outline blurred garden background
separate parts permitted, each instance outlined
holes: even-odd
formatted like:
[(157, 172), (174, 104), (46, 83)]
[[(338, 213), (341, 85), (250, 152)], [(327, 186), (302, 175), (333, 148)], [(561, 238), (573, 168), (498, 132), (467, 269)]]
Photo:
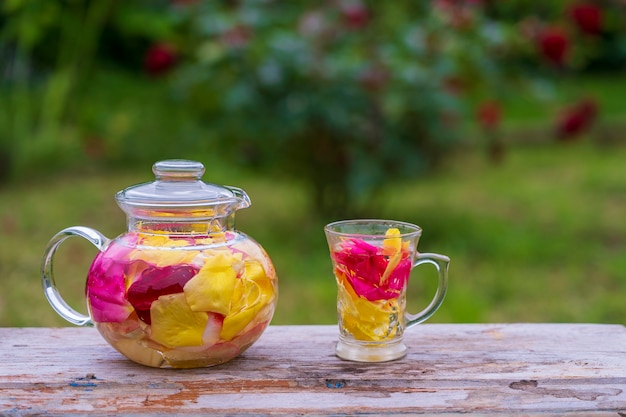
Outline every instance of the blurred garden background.
[[(242, 187), (252, 197), (252, 207), (237, 214), (237, 228), (257, 239), (273, 258), (279, 277), (280, 293), (274, 324), (336, 323), (336, 289), (322, 228), (326, 222), (351, 217), (383, 217), (417, 223), (424, 228), (420, 251), (446, 253), (451, 259), (449, 294), (432, 322), (626, 322), (626, 0), (434, 0), (412, 1), (336, 0), (284, 2), (273, 0), (134, 0), (3, 0), (0, 11), (0, 326), (66, 326), (44, 299), (39, 271), (42, 253), (51, 236), (72, 224), (94, 227), (112, 238), (125, 231), (125, 218), (112, 196), (130, 185), (152, 180), (151, 164), (161, 159), (186, 158), (205, 163), (205, 181)], [(60, 291), (72, 306), (84, 313), (84, 278), (96, 251), (88, 242), (71, 238), (59, 251), (54, 269)], [(410, 280), (409, 306), (416, 312), (434, 295), (435, 272), (423, 266)]]

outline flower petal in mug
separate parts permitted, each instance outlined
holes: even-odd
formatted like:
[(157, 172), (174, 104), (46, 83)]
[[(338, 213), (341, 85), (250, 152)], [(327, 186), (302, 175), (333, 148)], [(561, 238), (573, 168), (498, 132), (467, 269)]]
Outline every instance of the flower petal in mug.
[(352, 239), (342, 242), (338, 250), (332, 253), (337, 269), (343, 272), (356, 293), (370, 301), (391, 299), (396, 298), (406, 283), (411, 269), (411, 264), (408, 253), (399, 252), (390, 258), (383, 254), (384, 250), (378, 247), (371, 245), (360, 239)]

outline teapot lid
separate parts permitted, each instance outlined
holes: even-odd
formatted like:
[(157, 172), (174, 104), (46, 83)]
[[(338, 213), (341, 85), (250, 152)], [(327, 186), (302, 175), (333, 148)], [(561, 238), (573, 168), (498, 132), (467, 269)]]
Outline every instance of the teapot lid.
[(144, 218), (160, 218), (167, 217), (173, 220), (183, 218), (193, 218), (197, 221), (201, 218), (210, 218), (226, 216), (239, 209), (249, 207), (251, 203), (247, 194), (240, 188), (219, 185), (203, 182), (201, 178), (205, 171), (204, 165), (200, 162), (178, 159), (173, 159), (156, 162), (151, 169), (155, 175), (155, 181), (140, 184), (129, 187), (117, 193), (115, 198), (119, 206), (130, 216)]

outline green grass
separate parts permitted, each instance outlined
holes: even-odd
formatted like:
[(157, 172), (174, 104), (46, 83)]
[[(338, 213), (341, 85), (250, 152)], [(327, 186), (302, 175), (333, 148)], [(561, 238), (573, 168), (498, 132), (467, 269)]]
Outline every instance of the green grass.
[[(491, 165), (481, 152), (469, 151), (453, 156), (439, 173), (419, 181), (390, 185), (382, 197), (385, 217), (415, 222), (424, 228), (419, 250), (448, 254), (451, 259), (449, 295), (431, 322), (600, 322), (623, 323), (626, 319), (626, 256), (626, 177), (623, 171), (626, 147), (603, 147), (587, 142), (563, 146), (552, 144), (511, 148), (503, 165)], [(73, 225), (92, 226), (111, 238), (124, 231), (125, 219), (113, 200), (114, 193), (126, 186), (151, 179), (150, 166), (104, 175), (93, 173), (55, 177), (36, 183), (13, 185), (0, 189), (0, 326), (52, 326), (68, 324), (55, 314), (43, 296), (39, 271), (42, 253), (49, 238), (62, 228)], [(253, 206), (237, 215), (237, 226), (260, 242), (272, 257), (279, 275), (280, 293), (274, 324), (335, 323), (335, 287), (321, 222), (308, 215), (306, 194), (293, 182), (260, 177), (218, 164), (209, 164), (205, 181), (241, 186), (251, 195)], [(71, 239), (60, 248), (54, 268), (61, 294), (76, 308), (84, 312), (84, 276), (97, 250), (81, 239)], [(435, 273), (426, 265), (413, 274), (408, 302), (413, 312), (423, 307), (434, 292)]]

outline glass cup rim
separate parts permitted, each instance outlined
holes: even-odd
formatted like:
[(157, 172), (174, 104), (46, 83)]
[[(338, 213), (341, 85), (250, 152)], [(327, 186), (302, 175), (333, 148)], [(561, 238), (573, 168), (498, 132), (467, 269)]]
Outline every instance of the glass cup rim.
[(404, 237), (417, 235), (421, 235), (422, 229), (420, 226), (408, 222), (402, 221), (383, 219), (349, 219), (345, 220), (341, 220), (328, 223), (324, 228), (324, 232), (339, 236), (349, 237), (360, 236), (364, 236), (386, 238), (381, 228), (381, 233), (369, 233), (365, 232), (361, 233), (355, 231), (349, 232), (337, 230), (337, 227), (351, 225), (357, 226), (362, 225), (383, 225), (388, 228), (395, 227), (410, 231), (401, 232), (397, 237)]

